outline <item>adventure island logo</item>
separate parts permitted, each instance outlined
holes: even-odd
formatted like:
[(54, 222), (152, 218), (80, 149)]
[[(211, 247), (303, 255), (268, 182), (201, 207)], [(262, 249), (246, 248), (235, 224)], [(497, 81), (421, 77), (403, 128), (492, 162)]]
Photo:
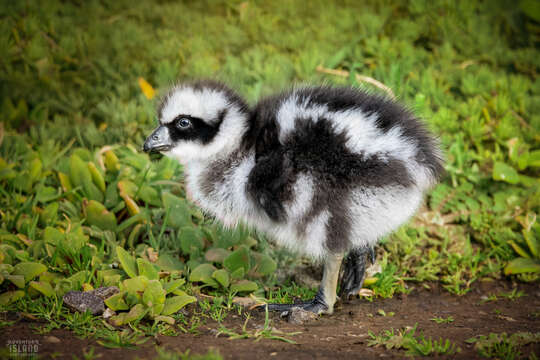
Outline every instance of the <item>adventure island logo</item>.
[(7, 346), (10, 357), (24, 357), (37, 358), (38, 353), (40, 345), (39, 340), (35, 339), (18, 339), (14, 340), (7, 340)]

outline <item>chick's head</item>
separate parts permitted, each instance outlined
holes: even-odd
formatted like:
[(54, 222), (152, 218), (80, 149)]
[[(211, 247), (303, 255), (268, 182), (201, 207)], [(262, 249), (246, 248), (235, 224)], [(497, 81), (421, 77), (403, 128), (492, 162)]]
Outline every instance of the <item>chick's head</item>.
[(158, 110), (159, 125), (146, 140), (143, 149), (147, 152), (160, 152), (167, 156), (172, 157), (184, 164), (194, 161), (210, 159), (219, 154), (224, 154), (230, 151), (237, 145), (247, 128), (249, 113), (246, 103), (231, 89), (220, 83), (212, 81), (199, 81), (194, 83), (180, 84), (173, 87), (163, 99)]

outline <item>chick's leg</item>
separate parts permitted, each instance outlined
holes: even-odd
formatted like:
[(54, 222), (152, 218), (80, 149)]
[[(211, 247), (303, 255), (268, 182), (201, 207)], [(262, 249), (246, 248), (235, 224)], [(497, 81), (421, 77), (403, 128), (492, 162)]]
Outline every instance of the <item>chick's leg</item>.
[(317, 314), (329, 314), (333, 313), (333, 308), (336, 301), (336, 291), (340, 268), (343, 258), (343, 254), (329, 254), (325, 261), (323, 277), (319, 290), (312, 300), (296, 304), (268, 304), (266, 305), (269, 311), (276, 311), (285, 312), (294, 307), (300, 307), (307, 311), (310, 311)]
[(371, 263), (375, 263), (375, 253), (372, 247), (368, 246), (351, 250), (344, 262), (344, 270), (340, 286), (340, 298), (344, 295), (348, 298), (348, 297), (357, 295), (363, 285), (366, 266), (366, 259), (368, 255)]

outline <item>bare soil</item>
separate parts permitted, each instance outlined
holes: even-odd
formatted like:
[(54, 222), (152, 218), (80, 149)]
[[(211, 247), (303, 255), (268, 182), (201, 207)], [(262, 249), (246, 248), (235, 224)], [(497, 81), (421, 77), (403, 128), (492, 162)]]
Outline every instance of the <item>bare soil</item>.
[[(518, 284), (518, 289), (524, 291), (527, 295), (514, 300), (502, 299), (486, 302), (481, 300), (483, 296), (510, 292), (513, 288), (509, 282), (486, 282), (478, 284), (465, 296), (455, 296), (442, 289), (436, 284), (430, 284), (431, 289), (417, 288), (407, 295), (400, 295), (390, 299), (376, 299), (371, 302), (363, 299), (355, 299), (338, 306), (333, 316), (324, 316), (303, 325), (294, 325), (280, 318), (279, 314), (272, 315), (273, 327), (285, 332), (302, 332), (290, 337), (298, 344), (290, 344), (276, 340), (262, 339), (256, 342), (252, 339), (231, 340), (223, 335), (215, 337), (220, 324), (210, 321), (198, 329), (200, 334), (181, 334), (175, 337), (160, 336), (132, 349), (110, 349), (100, 346), (94, 339), (79, 339), (69, 331), (55, 330), (48, 334), (38, 335), (30, 328), (40, 323), (21, 321), (8, 328), (3, 328), (0, 338), (2, 346), (15, 339), (38, 340), (40, 344), (38, 354), (40, 358), (72, 359), (73, 355), (83, 358), (83, 351), (94, 345), (96, 355), (101, 355), (100, 359), (129, 359), (133, 358), (150, 359), (155, 356), (157, 347), (184, 352), (189, 349), (191, 354), (205, 354), (210, 349), (215, 349), (226, 359), (356, 359), (405, 358), (404, 350), (388, 350), (383, 347), (368, 347), (368, 330), (378, 334), (384, 330), (411, 327), (417, 323), (417, 335), (420, 330), (427, 337), (449, 339), (461, 348), (461, 353), (439, 358), (466, 359), (480, 358), (473, 346), (464, 342), (471, 337), (493, 333), (540, 332), (540, 290), (537, 284)], [(242, 316), (231, 313), (224, 322), (225, 327), (239, 332), (244, 321)], [(248, 324), (248, 329), (260, 328), (264, 323), (264, 314), (254, 310)], [(531, 353), (540, 354), (540, 344), (532, 344), (521, 349), (522, 354), (527, 358)], [(429, 319), (436, 317), (446, 318), (450, 316), (454, 318), (453, 323), (439, 324)], [(378, 314), (380, 308), (387, 314), (394, 312), (394, 316), (383, 316)], [(51, 342), (50, 336), (60, 339), (60, 342)]]

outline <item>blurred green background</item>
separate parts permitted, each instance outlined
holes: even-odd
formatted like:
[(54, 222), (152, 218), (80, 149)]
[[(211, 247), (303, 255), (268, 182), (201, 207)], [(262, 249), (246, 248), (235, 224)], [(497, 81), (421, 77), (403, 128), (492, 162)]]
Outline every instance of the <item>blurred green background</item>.
[[(176, 81), (203, 77), (223, 80), (253, 103), (261, 96), (298, 84), (350, 84), (376, 91), (381, 90), (357, 79), (356, 75), (369, 76), (385, 84), (439, 135), (445, 150), (447, 175), (433, 191), (417, 218), (384, 241), (378, 257), (383, 269), (369, 284), (375, 296), (391, 296), (415, 282), (440, 281), (448, 291), (464, 295), (476, 280), (512, 278), (524, 281), (537, 281), (540, 273), (539, 235), (540, 99), (540, 6), (538, 1), (243, 1), (19, 1), (0, 2), (0, 119), (0, 294), (4, 306), (28, 310), (31, 297), (54, 298), (70, 290), (115, 284), (138, 275), (152, 279), (158, 270), (172, 273), (163, 286), (181, 278), (188, 281), (176, 288), (189, 292), (203, 291), (219, 296), (254, 293), (267, 299), (288, 295), (274, 292), (276, 264), (291, 266), (299, 262), (292, 255), (270, 246), (263, 236), (245, 230), (225, 231), (185, 200), (181, 166), (165, 159), (152, 161), (139, 151), (146, 136), (156, 123), (156, 100)], [(308, 297), (314, 290), (292, 286), (289, 292)], [(344, 78), (319, 71), (318, 67), (346, 71)], [(21, 263), (44, 264), (46, 269), (24, 267)], [(135, 255), (119, 255), (119, 247)], [(138, 302), (127, 297), (128, 309)]]

